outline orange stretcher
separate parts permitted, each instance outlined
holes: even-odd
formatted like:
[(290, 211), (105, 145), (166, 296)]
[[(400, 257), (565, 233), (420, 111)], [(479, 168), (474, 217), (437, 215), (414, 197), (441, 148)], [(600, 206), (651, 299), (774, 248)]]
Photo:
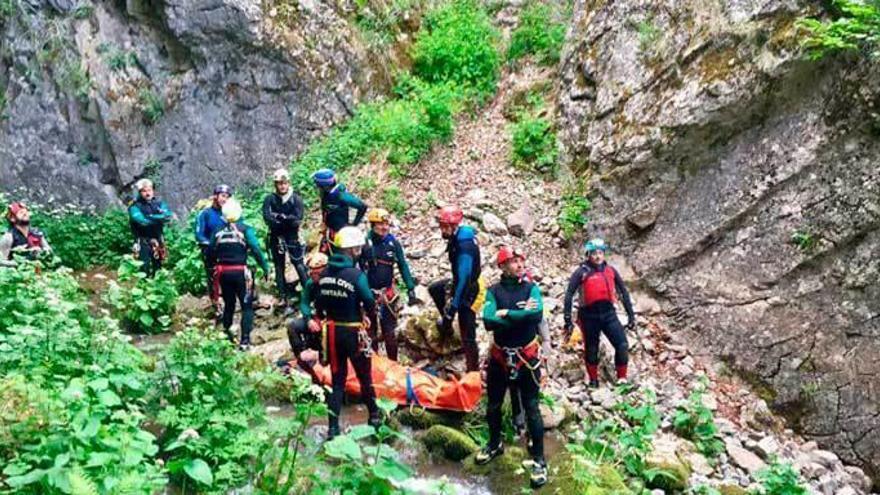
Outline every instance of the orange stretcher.
[[(393, 400), (402, 406), (416, 406), (428, 409), (438, 409), (465, 412), (470, 412), (476, 407), (482, 394), (482, 384), (479, 371), (466, 373), (461, 379), (444, 380), (421, 370), (402, 365), (385, 357), (374, 354), (372, 358), (372, 378), (377, 397), (381, 397)], [(360, 395), (361, 389), (353, 368), (349, 362), (349, 370), (345, 387), (346, 392), (352, 395)], [(318, 380), (324, 385), (331, 386), (331, 371), (329, 366), (315, 364), (313, 369)]]

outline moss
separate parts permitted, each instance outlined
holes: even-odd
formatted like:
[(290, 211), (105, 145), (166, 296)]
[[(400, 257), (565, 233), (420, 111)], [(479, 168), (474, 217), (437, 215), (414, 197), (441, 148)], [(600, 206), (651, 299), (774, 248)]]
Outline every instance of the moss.
[(402, 408), (394, 415), (401, 424), (417, 430), (423, 430), (428, 429), (435, 425), (458, 426), (461, 422), (461, 415), (456, 413), (434, 412), (425, 410)]
[(679, 459), (678, 462), (666, 461), (649, 461), (647, 468), (658, 470), (659, 474), (655, 476), (650, 480), (645, 482), (647, 487), (653, 489), (661, 489), (665, 491), (682, 491), (686, 489), (688, 480), (691, 474), (691, 469), (689, 465)]
[(420, 439), (428, 450), (434, 453), (439, 454), (448, 459), (454, 461), (461, 461), (478, 450), (478, 447), (474, 441), (464, 433), (460, 431), (450, 427), (442, 425), (433, 425)]
[(506, 447), (505, 453), (486, 465), (476, 465), (475, 460), (475, 455), (468, 456), (463, 462), (463, 472), (470, 475), (487, 477), (492, 490), (499, 493), (515, 493), (519, 491), (514, 487), (522, 487), (527, 486), (528, 480), (521, 465), (522, 461), (526, 458), (526, 452), (520, 447)]
[[(702, 82), (709, 82), (726, 79), (731, 73), (736, 66), (736, 62), (739, 58), (735, 47), (729, 46), (718, 50), (714, 50), (700, 58), (698, 69)], [(734, 64), (730, 64), (730, 59), (734, 59)]]
[(731, 485), (722, 485), (718, 487), (718, 490), (721, 495), (748, 495), (749, 493), (747, 490), (737, 485)]
[[(551, 475), (548, 484), (542, 492), (546, 493), (565, 494), (600, 495), (631, 495), (632, 491), (626, 486), (623, 476), (614, 466), (607, 464), (601, 464), (590, 469), (592, 483), (586, 483), (582, 480), (585, 479), (584, 472), (587, 467), (580, 465), (574, 457), (567, 453), (558, 455), (551, 461), (550, 470)], [(582, 476), (580, 480), (575, 477), (576, 473)]]

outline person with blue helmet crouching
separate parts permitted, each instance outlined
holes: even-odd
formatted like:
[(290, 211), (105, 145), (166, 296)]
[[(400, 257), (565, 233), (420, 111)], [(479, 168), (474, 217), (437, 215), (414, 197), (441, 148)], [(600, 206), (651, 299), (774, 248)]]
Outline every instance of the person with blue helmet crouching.
[(635, 328), (635, 315), (629, 294), (618, 271), (606, 263), (605, 256), (608, 247), (602, 238), (594, 238), (585, 243), (584, 250), (587, 259), (571, 274), (564, 301), (564, 328), (567, 334), (572, 333), (573, 327), (571, 316), (574, 293), (580, 292), (577, 323), (583, 333), (585, 348), (585, 359), (591, 388), (598, 388), (598, 354), (600, 334), (604, 334), (615, 349), (615, 365), (618, 384), (627, 384), (628, 354), (628, 343), (624, 329), (617, 316), (615, 304), (619, 295), (628, 317), (627, 329), (631, 330)]
[[(312, 175), (312, 179), (320, 194), (322, 217), (322, 233), (321, 250), (326, 253), (331, 251), (335, 234), (345, 226), (358, 226), (365, 216), (368, 207), (361, 199), (347, 191), (345, 184), (339, 183), (336, 173), (330, 169), (322, 169), (317, 171)], [(351, 208), (355, 210), (355, 217), (351, 221), (350, 212)]]

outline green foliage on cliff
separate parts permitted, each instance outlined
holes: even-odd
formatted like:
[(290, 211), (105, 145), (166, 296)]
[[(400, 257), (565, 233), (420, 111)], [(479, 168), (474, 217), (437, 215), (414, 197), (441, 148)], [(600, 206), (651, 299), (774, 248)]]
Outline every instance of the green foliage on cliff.
[(803, 40), (803, 45), (811, 59), (818, 60), (831, 53), (846, 51), (860, 52), (872, 57), (880, 56), (878, 45), (880, 41), (880, 2), (873, 0), (833, 0), (830, 10), (832, 20), (821, 20), (813, 18), (806, 18), (798, 21), (798, 26), (802, 28), (807, 32), (807, 37)]

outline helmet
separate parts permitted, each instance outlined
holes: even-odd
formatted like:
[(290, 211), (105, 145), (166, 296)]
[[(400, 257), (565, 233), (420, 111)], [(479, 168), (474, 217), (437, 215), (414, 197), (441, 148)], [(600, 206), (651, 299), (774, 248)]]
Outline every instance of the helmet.
[(358, 227), (348, 226), (339, 230), (335, 235), (333, 241), (334, 246), (341, 249), (355, 248), (362, 246), (365, 242), (365, 235)]
[(14, 202), (9, 205), (7, 211), (7, 217), (11, 219), (16, 217), (20, 211), (28, 207), (22, 202)]
[(307, 256), (306, 263), (309, 269), (314, 270), (326, 267), (328, 263), (328, 257), (324, 253), (318, 252), (313, 252)]
[(458, 206), (445, 206), (440, 209), (436, 217), (439, 224), (457, 225), (460, 224), (463, 219), (463, 211)]
[(135, 183), (135, 187), (137, 191), (140, 191), (147, 187), (153, 187), (153, 183), (150, 179), (144, 178), (142, 178)]
[(289, 182), (290, 178), (288, 170), (282, 168), (277, 170), (273, 174), (273, 182), (280, 182), (284, 181)]
[(332, 186), (336, 184), (337, 180), (335, 172), (332, 170), (324, 168), (317, 171), (312, 175), (312, 179), (317, 187), (323, 187)]
[(605, 242), (602, 238), (593, 238), (586, 242), (584, 246), (584, 250), (587, 255), (595, 251), (600, 250), (604, 252), (607, 251), (608, 248)]
[(387, 210), (380, 208), (374, 208), (369, 211), (367, 218), (369, 223), (381, 223), (390, 221), (390, 214)]
[(219, 184), (221, 185), (217, 185), (214, 189), (213, 194), (217, 195), (218, 194), (225, 194), (232, 195), (232, 191), (231, 187), (225, 184)]
[(237, 222), (241, 218), (242, 212), (242, 208), (240, 203), (234, 199), (230, 199), (223, 205), (222, 210), (223, 217), (229, 222), (232, 223)]
[(514, 248), (509, 246), (502, 246), (499, 250), (496, 257), (496, 264), (500, 267), (512, 259), (517, 258), (525, 259), (524, 255)]

